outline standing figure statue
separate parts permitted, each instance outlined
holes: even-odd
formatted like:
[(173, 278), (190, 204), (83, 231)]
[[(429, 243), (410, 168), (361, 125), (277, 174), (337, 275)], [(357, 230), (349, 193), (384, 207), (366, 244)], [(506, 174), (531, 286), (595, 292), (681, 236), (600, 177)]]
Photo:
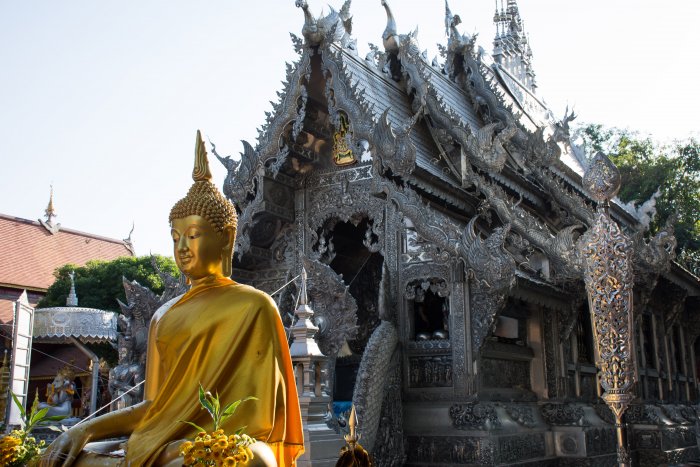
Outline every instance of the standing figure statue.
[[(233, 249), (237, 224), (236, 210), (212, 183), (204, 144), (198, 131), (195, 155), (194, 182), (186, 197), (177, 202), (170, 212), (171, 239), (177, 266), (193, 285), (189, 291), (163, 305), (154, 315), (150, 323), (146, 361), (146, 382), (143, 402), (87, 421), (60, 435), (45, 452), (40, 465), (53, 466), (181, 466), (180, 448), (185, 439), (193, 439), (199, 431), (179, 420), (185, 420), (203, 427), (212, 427), (210, 415), (199, 406), (198, 385), (218, 394), (221, 401), (227, 403), (253, 396), (257, 399), (241, 404), (234, 416), (226, 420), (220, 428), (230, 435), (241, 427), (258, 441), (251, 446), (254, 456), (249, 465), (291, 467), (303, 450), (303, 437), (299, 404), (286, 335), (274, 301), (265, 292), (231, 281)], [(114, 457), (121, 445), (112, 443), (87, 443), (123, 436), (129, 438), (121, 446), (125, 451), (124, 457)]]
[(130, 338), (120, 336), (118, 343), (119, 360), (118, 365), (109, 371), (109, 381), (108, 386), (113, 401), (111, 410), (116, 410), (131, 406), (143, 400), (143, 385), (137, 387), (138, 384), (144, 381), (145, 375), (145, 353), (140, 356), (141, 361), (133, 361), (133, 350)]
[(72, 413), (72, 404), (76, 389), (73, 379), (74, 373), (67, 367), (63, 367), (57, 374), (52, 382), (47, 385), (46, 393), (47, 401), (39, 403), (39, 409), (48, 408), (47, 416), (61, 416), (70, 417)]

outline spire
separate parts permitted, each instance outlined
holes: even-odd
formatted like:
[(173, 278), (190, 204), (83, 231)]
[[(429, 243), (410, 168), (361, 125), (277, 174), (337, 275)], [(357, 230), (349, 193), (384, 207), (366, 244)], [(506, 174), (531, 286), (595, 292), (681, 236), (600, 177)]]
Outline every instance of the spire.
[(307, 274), (305, 268), (302, 266), (301, 277), (300, 291), (297, 309), (295, 311), (297, 318), (297, 322), (292, 326), (291, 331), (294, 339), (290, 348), (290, 353), (293, 360), (297, 357), (324, 357), (314, 338), (319, 329), (311, 322), (314, 312), (308, 304), (307, 289)]
[(528, 37), (524, 32), (524, 23), (520, 15), (517, 0), (507, 0), (506, 6), (501, 0), (499, 9), (499, 0), (496, 0), (496, 8), (493, 21), (496, 26), (496, 34), (494, 40), (494, 47), (493, 56), (496, 62), (524, 85), (528, 90), (535, 91), (536, 87), (535, 74), (531, 63), (532, 55)]
[(75, 288), (75, 271), (70, 271), (69, 275), (71, 282), (71, 287), (66, 302), (66, 306), (71, 307), (78, 307), (78, 299)]
[(306, 286), (307, 278), (307, 274), (306, 270), (302, 265), (301, 278), (301, 287), (299, 299), (299, 307), (304, 306), (308, 304), (307, 289), (307, 284)]
[(54, 223), (54, 218), (56, 217), (54, 205), (53, 200), (53, 185), (50, 185), (50, 197), (49, 202), (45, 210), (45, 219), (39, 218), (38, 221), (43, 227), (47, 229), (50, 234), (56, 234), (60, 229), (60, 223)]
[(45, 211), (46, 223), (50, 225), (53, 225), (53, 218), (56, 217), (55, 211), (53, 203), (53, 187), (54, 186), (50, 185), (50, 198), (49, 202)]

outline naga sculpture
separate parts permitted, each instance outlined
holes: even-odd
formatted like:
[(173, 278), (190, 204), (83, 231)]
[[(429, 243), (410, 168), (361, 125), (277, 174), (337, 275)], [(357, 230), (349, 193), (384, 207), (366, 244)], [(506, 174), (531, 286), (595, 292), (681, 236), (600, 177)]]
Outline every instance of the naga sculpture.
[(379, 119), (374, 128), (375, 145), (377, 146), (381, 163), (385, 168), (391, 170), (393, 175), (405, 178), (412, 172), (415, 167), (416, 155), (416, 149), (410, 138), (410, 133), (420, 114), (418, 113), (405, 125), (400, 128), (396, 133), (394, 131), (388, 117), (388, 108)]
[(489, 237), (483, 240), (474, 228), (477, 217), (473, 217), (465, 229), (461, 247), (461, 252), (466, 261), (470, 274), (474, 280), (471, 288), (472, 314), (471, 322), (472, 346), (476, 355), (480, 349), (489, 333), (494, 329), (498, 315), (504, 306), (508, 293), (515, 284), (515, 262), (511, 254), (505, 249), (504, 245), (510, 228), (510, 224), (495, 228)]
[(372, 334), (364, 351), (358, 372), (353, 397), (353, 403), (356, 408), (359, 418), (363, 421), (362, 428), (363, 443), (366, 449), (371, 452), (374, 447), (388, 381), (392, 373), (391, 368), (392, 357), (398, 345), (398, 333), (395, 325), (387, 319), (390, 315), (389, 272), (386, 263), (383, 267), (382, 279), (379, 288), (379, 313), (382, 321)]
[(316, 19), (312, 14), (305, 0), (296, 0), (295, 5), (303, 10), (305, 21), (302, 32), (308, 46), (318, 46), (325, 41), (331, 42), (342, 41), (344, 37), (350, 34), (352, 26), (352, 19), (349, 13), (349, 9), (351, 0), (346, 0), (339, 14), (330, 6), (330, 13), (325, 17)]

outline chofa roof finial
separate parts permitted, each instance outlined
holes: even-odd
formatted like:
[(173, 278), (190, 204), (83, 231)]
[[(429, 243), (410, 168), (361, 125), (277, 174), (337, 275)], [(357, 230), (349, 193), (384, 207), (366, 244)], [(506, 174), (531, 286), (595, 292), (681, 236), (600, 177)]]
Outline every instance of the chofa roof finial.
[(50, 199), (46, 209), (45, 210), (46, 223), (50, 225), (54, 224), (53, 223), (53, 218), (56, 217), (53, 201), (53, 185), (50, 185)]
[(448, 1), (445, 0), (445, 33), (447, 37), (451, 37), (451, 31), (458, 34), (456, 28), (457, 25), (461, 24), (461, 19), (459, 15), (453, 15), (449, 7)]
[(398, 52), (399, 42), (397, 27), (393, 14), (387, 1), (385, 0), (381, 0), (381, 5), (385, 8), (387, 17), (387, 25), (382, 35), (383, 43), (386, 52), (393, 53)]

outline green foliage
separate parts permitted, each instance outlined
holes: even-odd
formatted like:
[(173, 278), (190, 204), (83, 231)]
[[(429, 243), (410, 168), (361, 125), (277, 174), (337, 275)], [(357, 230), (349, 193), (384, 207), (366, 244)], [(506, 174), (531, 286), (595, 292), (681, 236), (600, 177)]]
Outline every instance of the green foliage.
[[(209, 413), (213, 420), (214, 424), (214, 431), (219, 430), (221, 425), (229, 418), (233, 416), (239, 405), (243, 402), (251, 400), (257, 400), (257, 398), (252, 396), (230, 403), (222, 409), (219, 398), (218, 392), (213, 396), (209, 391), (205, 391), (200, 383), (198, 392), (200, 405)], [(199, 426), (189, 421), (180, 421), (183, 423), (189, 424), (201, 432), (205, 432), (206, 430)], [(246, 427), (242, 427), (237, 432), (239, 435)]]
[[(120, 310), (116, 299), (126, 302), (122, 279), (135, 280), (158, 294), (163, 292), (164, 284), (152, 265), (150, 255), (141, 257), (123, 257), (110, 261), (94, 260), (81, 267), (70, 264), (59, 267), (54, 273), (56, 280), (49, 288), (46, 296), (38, 303), (39, 308), (65, 306), (70, 289), (70, 281), (69, 274), (71, 270), (75, 272), (76, 293), (79, 298), (79, 306), (119, 312)], [(178, 277), (179, 272), (173, 259), (166, 257), (154, 255), (156, 261), (160, 269)]]
[(2, 465), (6, 465), (11, 467), (28, 465), (33, 460), (38, 458), (44, 445), (44, 440), (37, 442), (35, 438), (31, 436), (32, 429), (42, 422), (57, 421), (63, 420), (64, 416), (46, 416), (50, 408), (39, 409), (38, 394), (29, 412), (26, 411), (14, 392), (10, 391), (14, 403), (20, 411), (21, 417), (20, 421), (21, 429), (15, 430), (0, 439), (0, 461)]
[(644, 138), (633, 132), (616, 128), (606, 128), (599, 124), (588, 124), (576, 130), (583, 141), (587, 156), (591, 157), (599, 151), (607, 155), (619, 168), (622, 178), (622, 187), (618, 196), (624, 202), (632, 201), (636, 204), (646, 201), (658, 190), (659, 194), (656, 201), (657, 215), (650, 228), (652, 234), (662, 227), (670, 215), (674, 212), (679, 216), (675, 227), (675, 234), (678, 241), (677, 253), (679, 262), (692, 271), (697, 272), (700, 266), (700, 142), (693, 138), (675, 141), (669, 144), (661, 144), (648, 137)]

